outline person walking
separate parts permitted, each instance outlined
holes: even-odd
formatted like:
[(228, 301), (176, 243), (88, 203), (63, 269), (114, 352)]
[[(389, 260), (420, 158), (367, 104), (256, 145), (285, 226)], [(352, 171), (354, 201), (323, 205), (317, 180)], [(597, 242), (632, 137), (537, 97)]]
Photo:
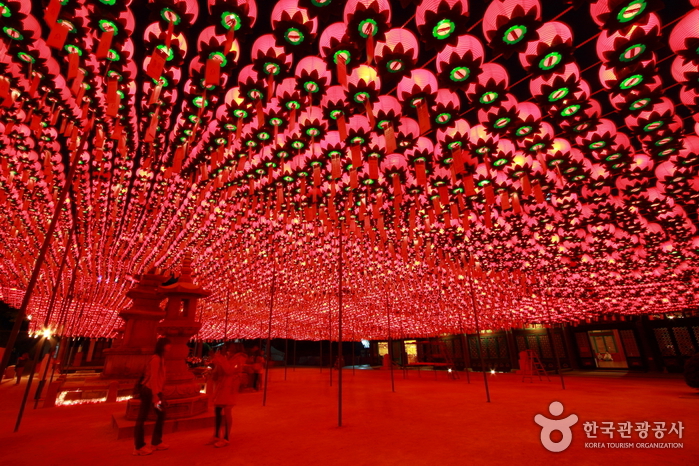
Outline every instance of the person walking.
[[(166, 413), (162, 394), (166, 380), (165, 357), (171, 348), (170, 339), (160, 337), (156, 343), (154, 355), (148, 360), (139, 390), (141, 403), (134, 432), (135, 448), (132, 455), (139, 456), (151, 455), (155, 450), (166, 450), (170, 447), (162, 442), (162, 433)], [(150, 446), (145, 443), (144, 424), (152, 408), (157, 415)]]
[(257, 391), (259, 391), (262, 384), (262, 378), (264, 371), (265, 359), (262, 350), (258, 350), (253, 353), (252, 361), (253, 379), (253, 388)]
[(23, 374), (26, 364), (29, 359), (29, 354), (25, 352), (20, 356), (18, 358), (15, 365), (16, 385), (20, 383), (22, 374)]
[[(229, 436), (232, 425), (232, 408), (236, 402), (240, 386), (240, 376), (246, 363), (247, 356), (241, 343), (228, 343), (225, 354), (217, 353), (213, 359), (214, 369), (212, 370), (211, 377), (214, 383), (213, 394), (213, 402), (215, 409), (215, 430), (214, 437), (209, 443), (218, 448), (229, 446)], [(225, 435), (221, 436), (221, 426), (223, 422)]]

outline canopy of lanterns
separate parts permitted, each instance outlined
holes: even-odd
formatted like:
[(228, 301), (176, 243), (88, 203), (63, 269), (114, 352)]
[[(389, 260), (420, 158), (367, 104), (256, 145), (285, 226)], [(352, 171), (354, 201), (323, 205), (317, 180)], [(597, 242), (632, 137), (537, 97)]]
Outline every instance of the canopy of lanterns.
[[(139, 274), (155, 268), (176, 275), (184, 254), (192, 254), (198, 282), (213, 294), (200, 303), (201, 339), (266, 336), (271, 313), (272, 336), (309, 339), (337, 338), (339, 300), (342, 296), (344, 339), (426, 336), (473, 330), (478, 316), (481, 328), (507, 328), (525, 323), (576, 322), (609, 314), (626, 315), (673, 312), (695, 307), (697, 293), (699, 166), (699, 0), (493, 0), (148, 0), (0, 0), (0, 299), (18, 305), (56, 207), (62, 210), (30, 307), (36, 333), (47, 318), (52, 332), (108, 338), (122, 325), (117, 312), (129, 304), (125, 294)], [(56, 206), (62, 188), (69, 191), (65, 204)]]

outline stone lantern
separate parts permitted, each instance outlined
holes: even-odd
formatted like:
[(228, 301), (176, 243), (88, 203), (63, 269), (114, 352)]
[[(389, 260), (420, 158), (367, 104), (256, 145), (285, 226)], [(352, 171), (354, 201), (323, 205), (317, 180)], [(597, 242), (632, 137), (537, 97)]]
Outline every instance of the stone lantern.
[(191, 264), (191, 257), (188, 253), (183, 260), (180, 277), (176, 283), (159, 287), (159, 291), (167, 298), (165, 317), (156, 327), (159, 334), (170, 339), (171, 343), (171, 350), (166, 358), (166, 382), (164, 390), (164, 397), (168, 404), (167, 417), (173, 419), (195, 416), (208, 410), (208, 395), (200, 393), (200, 384), (195, 381), (195, 376), (188, 367), (185, 361), (189, 353), (187, 343), (200, 329), (201, 323), (195, 321), (198, 299), (208, 296), (210, 292), (193, 283)]

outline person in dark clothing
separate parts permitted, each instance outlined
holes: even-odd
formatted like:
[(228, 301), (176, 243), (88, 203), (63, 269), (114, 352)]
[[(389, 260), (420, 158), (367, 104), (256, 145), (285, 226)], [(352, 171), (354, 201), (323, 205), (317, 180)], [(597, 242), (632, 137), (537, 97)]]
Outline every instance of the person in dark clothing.
[[(156, 344), (155, 353), (150, 359), (146, 366), (139, 393), (141, 402), (138, 416), (134, 432), (135, 449), (132, 455), (139, 456), (151, 455), (155, 450), (165, 450), (170, 447), (162, 442), (162, 434), (165, 417), (165, 408), (162, 398), (162, 394), (166, 379), (165, 364), (165, 357), (171, 346), (168, 338), (159, 338)], [(152, 437), (151, 446), (145, 443), (144, 424), (151, 409), (155, 410), (157, 418)]]
[(29, 359), (29, 354), (25, 352), (20, 356), (19, 356), (15, 365), (16, 385), (20, 383), (21, 377), (24, 371), (26, 364)]

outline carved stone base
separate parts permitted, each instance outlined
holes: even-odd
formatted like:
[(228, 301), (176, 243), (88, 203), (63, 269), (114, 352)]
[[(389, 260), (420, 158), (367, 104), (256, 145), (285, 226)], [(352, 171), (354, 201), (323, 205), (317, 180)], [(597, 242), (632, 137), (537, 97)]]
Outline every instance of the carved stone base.
[(105, 360), (105, 367), (100, 377), (107, 378), (129, 378), (138, 379), (143, 373), (148, 361), (153, 355), (151, 350), (147, 351), (143, 351), (137, 348), (116, 348), (105, 350), (107, 356)]
[[(181, 398), (173, 400), (167, 402), (166, 420), (187, 418), (199, 415), (207, 411), (209, 402), (209, 395), (202, 394), (197, 396), (188, 398)], [(137, 419), (141, 401), (140, 399), (132, 399), (127, 402), (126, 420), (135, 420)], [(156, 420), (155, 410), (151, 410), (149, 414), (148, 420)]]

